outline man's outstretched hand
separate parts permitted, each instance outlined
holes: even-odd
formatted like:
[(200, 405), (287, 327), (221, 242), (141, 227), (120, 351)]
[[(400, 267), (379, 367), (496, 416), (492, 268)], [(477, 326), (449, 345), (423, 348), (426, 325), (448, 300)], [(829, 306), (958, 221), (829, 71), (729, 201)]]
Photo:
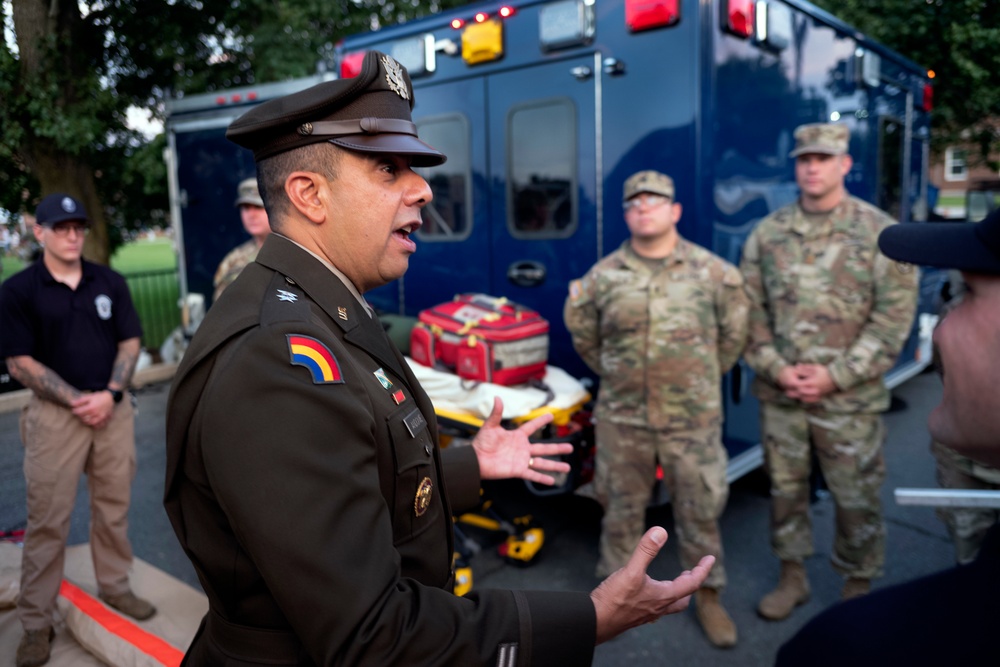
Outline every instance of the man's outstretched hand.
[(693, 570), (684, 572), (672, 581), (656, 581), (646, 574), (648, 566), (666, 543), (668, 536), (663, 527), (653, 527), (644, 534), (626, 566), (610, 575), (590, 594), (595, 606), (597, 619), (596, 642), (600, 644), (633, 627), (655, 621), (665, 615), (685, 610), (690, 602), (690, 596), (703, 584), (715, 562), (714, 556), (705, 556)]

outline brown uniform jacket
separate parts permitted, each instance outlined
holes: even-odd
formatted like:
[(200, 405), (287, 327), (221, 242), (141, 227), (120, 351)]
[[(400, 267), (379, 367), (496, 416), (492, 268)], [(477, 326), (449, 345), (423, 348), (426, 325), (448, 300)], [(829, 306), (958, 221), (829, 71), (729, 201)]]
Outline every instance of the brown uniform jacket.
[(461, 598), (452, 595), (453, 511), (470, 508), (479, 493), (478, 466), (470, 447), (439, 452), (433, 407), (395, 346), (334, 274), (283, 236), (271, 234), (258, 255), (209, 312), (185, 354), (173, 384), (168, 409), (165, 507), (178, 537), (194, 565), (210, 603), (210, 611), (189, 652), (186, 664), (413, 665), (587, 665), (592, 660), (596, 619), (588, 594), (482, 590)]

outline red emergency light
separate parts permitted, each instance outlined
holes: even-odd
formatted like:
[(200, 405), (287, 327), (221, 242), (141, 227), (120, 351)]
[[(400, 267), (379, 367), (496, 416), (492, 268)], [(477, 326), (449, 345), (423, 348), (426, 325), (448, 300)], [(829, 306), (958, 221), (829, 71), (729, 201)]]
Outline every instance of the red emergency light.
[(475, 14), (474, 20), (478, 23), (483, 23), (489, 19), (489, 14), (484, 12), (479, 12)]
[(359, 75), (361, 71), (366, 51), (360, 51), (351, 53), (344, 55), (341, 61), (340, 70), (340, 74), (341, 78), (353, 78)]
[(626, 24), (631, 31), (636, 32), (674, 24), (678, 22), (680, 17), (679, 0), (625, 0)]
[(723, 29), (739, 37), (748, 38), (754, 34), (756, 0), (726, 0), (723, 7)]
[(925, 112), (930, 112), (933, 108), (933, 88), (930, 83), (926, 83), (923, 88), (923, 94), (922, 107)]
[(514, 7), (508, 6), (502, 6), (498, 11), (499, 16), (503, 18), (508, 18), (514, 15), (516, 11)]
[(451, 27), (456, 30), (460, 30), (465, 24), (464, 20), (459, 18), (455, 18), (450, 23)]

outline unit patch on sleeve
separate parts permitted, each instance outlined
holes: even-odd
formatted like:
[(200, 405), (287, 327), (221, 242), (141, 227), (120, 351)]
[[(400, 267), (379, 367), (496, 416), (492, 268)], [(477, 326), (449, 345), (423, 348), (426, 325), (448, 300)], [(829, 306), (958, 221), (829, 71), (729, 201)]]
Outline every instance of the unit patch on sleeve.
[(310, 372), (314, 384), (339, 383), (344, 382), (339, 364), (332, 352), (326, 345), (314, 338), (302, 335), (288, 334), (287, 338), (291, 364), (306, 367)]

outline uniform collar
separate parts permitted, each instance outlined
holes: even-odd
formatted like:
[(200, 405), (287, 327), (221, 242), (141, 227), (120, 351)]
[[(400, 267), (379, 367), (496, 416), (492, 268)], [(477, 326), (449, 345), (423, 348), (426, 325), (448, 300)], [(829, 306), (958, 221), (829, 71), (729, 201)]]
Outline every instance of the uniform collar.
[(789, 224), (790, 229), (802, 236), (809, 237), (832, 232), (834, 221), (840, 221), (845, 219), (850, 197), (847, 193), (833, 209), (827, 212), (826, 216), (821, 218), (821, 222), (817, 223), (809, 218), (812, 214), (806, 212), (801, 205), (801, 200), (796, 201), (794, 213)]
[[(678, 240), (672, 253), (666, 257), (662, 258), (663, 265), (667, 266), (686, 263), (690, 255), (690, 248), (691, 244), (685, 240), (682, 236), (678, 235)], [(639, 256), (631, 245), (630, 240), (626, 239), (621, 246), (625, 255), (625, 264), (634, 270), (638, 270), (641, 266), (643, 270), (649, 270), (647, 262), (648, 258)]]
[(297, 246), (309, 254), (317, 260), (341, 280), (344, 285), (351, 293), (368, 314), (370, 318), (375, 316), (373, 310), (350, 279), (334, 265), (330, 262), (294, 240), (279, 234), (283, 238)]

